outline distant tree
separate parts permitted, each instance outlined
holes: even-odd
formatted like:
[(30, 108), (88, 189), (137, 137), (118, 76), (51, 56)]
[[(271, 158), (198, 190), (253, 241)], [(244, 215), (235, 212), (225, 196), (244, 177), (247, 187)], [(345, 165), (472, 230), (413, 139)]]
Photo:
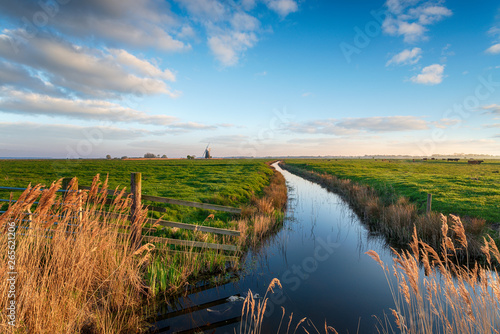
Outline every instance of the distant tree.
[(112, 158), (111, 155), (107, 154), (109, 155), (106, 155), (106, 159), (110, 160)]
[(187, 155), (187, 159), (191, 160), (194, 159), (195, 159), (195, 155)]
[(125, 156), (123, 156), (121, 157), (122, 161), (123, 159), (127, 159), (129, 157)]
[(149, 153), (149, 152), (145, 154), (144, 153), (144, 158), (156, 158), (156, 155), (153, 153)]
[(168, 158), (167, 155), (163, 154), (161, 157), (161, 158), (166, 159)]

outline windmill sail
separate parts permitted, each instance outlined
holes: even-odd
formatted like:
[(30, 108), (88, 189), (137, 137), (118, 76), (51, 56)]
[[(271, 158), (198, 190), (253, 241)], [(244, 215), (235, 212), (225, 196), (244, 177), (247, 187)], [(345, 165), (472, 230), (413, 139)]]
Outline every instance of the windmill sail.
[(203, 154), (203, 158), (208, 159), (212, 158), (211, 154), (210, 153), (211, 149), (209, 148), (209, 144), (208, 144)]

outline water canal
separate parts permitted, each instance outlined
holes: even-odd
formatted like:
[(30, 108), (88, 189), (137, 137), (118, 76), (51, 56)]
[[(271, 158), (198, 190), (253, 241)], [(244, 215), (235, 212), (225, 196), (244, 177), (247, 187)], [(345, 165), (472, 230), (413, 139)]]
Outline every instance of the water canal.
[[(246, 296), (249, 290), (262, 296), (273, 278), (279, 278), (283, 287), (270, 296), (262, 328), (262, 333), (276, 333), (282, 316), (282, 306), (286, 311), (284, 323), (288, 324), (288, 317), (293, 311), (292, 333), (296, 323), (306, 316), (319, 329), (324, 328), (325, 321), (340, 333), (376, 333), (376, 317), (383, 319), (385, 313), (389, 315), (394, 303), (383, 271), (365, 252), (372, 249), (378, 252), (385, 263), (392, 263), (390, 251), (383, 238), (370, 232), (341, 198), (317, 185), (274, 166), (285, 176), (289, 190), (289, 201), (283, 228), (260, 247), (246, 254), (244, 270), (239, 279), (230, 283), (206, 289), (201, 288), (176, 302), (174, 306), (166, 307), (164, 314), (158, 318), (156, 324), (159, 333), (235, 333), (239, 333), (242, 301), (231, 296)], [(284, 324), (280, 332), (287, 332)]]

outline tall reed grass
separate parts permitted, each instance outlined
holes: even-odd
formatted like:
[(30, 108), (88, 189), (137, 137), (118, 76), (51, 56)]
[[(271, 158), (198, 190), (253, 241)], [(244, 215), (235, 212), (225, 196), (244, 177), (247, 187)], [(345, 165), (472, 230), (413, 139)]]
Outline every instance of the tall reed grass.
[[(70, 183), (69, 191), (60, 197), (61, 180), (44, 189), (40, 186), (30, 187), (0, 216), (0, 246), (0, 277), (8, 277), (9, 268), (8, 229), (12, 224), (16, 226), (15, 269), (16, 273), (15, 300), (17, 308), (15, 313), (16, 333), (135, 333), (147, 328), (140, 310), (143, 303), (158, 293), (174, 294), (193, 280), (208, 277), (234, 269), (239, 262), (238, 254), (231, 256), (221, 251), (197, 251), (191, 248), (181, 250), (147, 244), (136, 250), (130, 248), (130, 235), (126, 230), (131, 199), (122, 191), (115, 190), (115, 199), (110, 202), (107, 196), (107, 179), (102, 183), (96, 175), (90, 190), (78, 191), (75, 180)], [(248, 215), (233, 223), (243, 232), (237, 243), (245, 247), (254, 243), (272, 230), (283, 215), (283, 209), (286, 204), (286, 187), (284, 178), (275, 170), (269, 185), (264, 190), (264, 197), (252, 199), (252, 207), (246, 209)], [(0, 282), (0, 333), (14, 330), (9, 324), (7, 307), (11, 301), (8, 297), (11, 286), (6, 279)], [(147, 211), (143, 208), (138, 215), (140, 225), (146, 221)]]
[[(40, 186), (28, 187), (15, 203), (11, 203), (7, 211), (0, 216), (0, 278), (0, 293), (1, 317), (0, 332), (5, 333), (123, 333), (139, 332), (144, 325), (139, 311), (143, 296), (146, 291), (142, 278), (142, 271), (149, 256), (149, 244), (135, 251), (130, 248), (129, 234), (120, 233), (119, 225), (126, 224), (126, 218), (111, 218), (112, 214), (126, 216), (130, 199), (117, 191), (113, 204), (106, 203), (107, 182), (101, 183), (96, 175), (89, 191), (77, 191), (74, 183), (70, 185), (70, 191), (64, 197), (58, 196), (60, 181), (43, 190)], [(8, 253), (8, 237), (15, 239), (15, 298), (8, 298), (12, 287), (5, 278), (13, 271), (8, 262), (12, 255)], [(6, 310), (12, 299), (15, 299), (15, 328), (8, 324), (12, 317)], [(18, 226), (15, 235), (7, 233), (13, 225)], [(140, 222), (145, 219), (145, 211), (139, 214)], [(105, 206), (111, 214), (100, 213)]]
[[(275, 277), (270, 283), (265, 294), (262, 298), (254, 296), (251, 290), (249, 290), (243, 304), (240, 323), (239, 334), (255, 334), (268, 333), (262, 331), (262, 326), (264, 322), (268, 301), (268, 293), (274, 293), (273, 289), (282, 288), (281, 282)], [(277, 334), (282, 333), (290, 334), (291, 333), (295, 334), (299, 328), (306, 333), (311, 333), (307, 330), (308, 328), (311, 332), (319, 334), (321, 333), (311, 320), (305, 317), (301, 319), (294, 325), (292, 325), (293, 319), (293, 312), (288, 317), (288, 324), (283, 324), (286, 311), (282, 306), (282, 317), (276, 332)], [(336, 330), (332, 327), (327, 325), (325, 320), (324, 329), (325, 334), (331, 333), (338, 334)]]
[[(395, 309), (391, 310), (395, 325), (386, 325), (380, 320), (382, 331), (388, 333), (398, 332), (405, 333), (499, 333), (500, 323), (500, 277), (493, 263), (500, 263), (500, 253), (493, 239), (489, 236), (483, 239), (482, 251), (486, 259), (484, 265), (476, 262), (472, 265), (460, 265), (460, 251), (464, 251), (467, 256), (468, 242), (465, 227), (459, 217), (451, 215), (447, 217), (440, 215), (441, 229), (441, 244), (437, 249), (420, 239), (416, 227), (414, 227), (409, 250), (398, 252), (393, 250), (395, 255), (392, 270), (382, 262), (378, 254), (374, 251), (367, 252), (382, 268), (388, 280), (395, 302)], [(389, 279), (390, 274), (395, 275), (396, 283)], [(424, 276), (421, 272), (420, 263), (424, 269)]]

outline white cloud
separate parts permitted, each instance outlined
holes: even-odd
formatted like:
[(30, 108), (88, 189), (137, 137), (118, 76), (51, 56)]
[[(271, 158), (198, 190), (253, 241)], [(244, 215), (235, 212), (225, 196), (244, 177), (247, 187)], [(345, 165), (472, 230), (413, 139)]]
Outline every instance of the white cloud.
[(16, 63), (21, 66), (27, 66), (34, 72), (41, 72), (52, 85), (60, 87), (78, 95), (88, 95), (96, 97), (107, 97), (125, 94), (143, 95), (164, 94), (174, 97), (178, 96), (179, 92), (171, 91), (164, 80), (174, 81), (175, 77), (170, 70), (162, 70), (148, 61), (140, 59), (124, 50), (112, 49), (108, 52), (81, 46), (64, 41), (57, 37), (43, 34), (34, 37), (27, 43), (18, 45), (18, 52), (10, 45), (20, 39), (23, 31), (19, 30), (13, 31), (5, 31), (0, 36), (0, 56), (12, 63)]
[(230, 21), (233, 28), (238, 31), (254, 31), (260, 28), (260, 21), (258, 20), (254, 17), (245, 13), (241, 12), (236, 12), (233, 16)]
[(461, 120), (455, 119), (451, 119), (445, 118), (435, 122), (432, 122), (433, 125), (438, 128), (444, 129), (450, 126), (453, 126), (458, 124), (461, 123)]
[(170, 128), (173, 128), (187, 130), (212, 130), (217, 128), (217, 126), (213, 125), (208, 125), (195, 122), (188, 122), (184, 123), (177, 123), (170, 125)]
[(487, 110), (488, 113), (491, 113), (496, 115), (500, 115), (500, 105), (496, 104), (490, 104), (492, 105), (483, 106), (482, 108), (483, 110)]
[(420, 130), (424, 130), (428, 128), (427, 123), (422, 119), (412, 116), (389, 116), (387, 117), (377, 117), (355, 118), (349, 118), (338, 123), (338, 126), (350, 129), (358, 129), (373, 132), (390, 132), (397, 131)]
[(422, 2), (418, 0), (386, 0), (386, 6), (389, 12), (382, 25), (383, 31), (389, 35), (398, 36), (403, 36), (404, 41), (408, 43), (413, 43), (427, 38), (424, 34), (429, 30), (425, 27), (434, 24), (453, 14), (451, 10), (441, 5), (442, 1), (435, 1), (431, 0)]
[(500, 43), (496, 44), (495, 44), (489, 47), (485, 52), (489, 54), (500, 54)]
[(409, 65), (416, 64), (421, 58), (422, 49), (416, 47), (412, 49), (406, 49), (395, 55), (386, 63), (386, 66), (393, 65)]
[(175, 75), (172, 71), (168, 69), (162, 70), (158, 67), (150, 62), (146, 60), (140, 59), (125, 50), (121, 49), (110, 49), (109, 52), (113, 56), (115, 61), (119, 64), (124, 66), (144, 76), (149, 77), (170, 81), (174, 82), (176, 79)]
[(142, 129), (124, 128), (120, 128), (109, 126), (85, 126), (65, 124), (48, 124), (29, 122), (0, 122), (0, 132), (6, 135), (21, 136), (32, 137), (32, 133), (37, 133), (38, 138), (43, 137), (56, 138), (60, 140), (66, 140), (70, 138), (73, 140), (86, 139), (85, 134), (97, 134), (102, 135), (103, 139), (108, 140), (128, 140), (141, 137), (151, 133), (150, 131)]
[(217, 135), (219, 136), (214, 136), (203, 138), (205, 139), (200, 140), (200, 142), (205, 143), (209, 143), (224, 144), (227, 146), (231, 145), (234, 146), (238, 146), (243, 142), (248, 141), (249, 137), (245, 135)]
[(441, 83), (443, 79), (444, 75), (444, 65), (434, 64), (423, 68), (421, 74), (411, 77), (411, 81), (418, 84), (435, 85)]
[(266, 0), (266, 3), (268, 7), (269, 8), (277, 13), (283, 17), (285, 17), (291, 13), (298, 11), (298, 6), (295, 0)]
[(486, 124), (482, 126), (485, 128), (500, 128), (500, 123), (496, 123), (492, 124)]
[(410, 43), (415, 42), (422, 38), (424, 34), (427, 30), (424, 26), (420, 24), (415, 22), (411, 23), (401, 21), (399, 22), (398, 23), (398, 35), (403, 35), (404, 37), (404, 41)]
[(215, 22), (224, 20), (228, 12), (228, 8), (221, 2), (216, 0), (175, 0), (188, 10), (190, 14), (195, 16), (196, 18), (206, 22)]
[(8, 113), (31, 115), (61, 116), (62, 117), (89, 120), (97, 120), (117, 122), (135, 122), (145, 124), (167, 125), (172, 123), (176, 118), (171, 116), (163, 115), (151, 115), (144, 112), (124, 107), (118, 104), (100, 100), (89, 100), (62, 98), (11, 90), (3, 90), (1, 95), (0, 102), (0, 111)]
[[(153, 48), (171, 52), (190, 50), (190, 45), (171, 37), (182, 25), (177, 17), (170, 11), (168, 2), (153, 0), (127, 0), (113, 1), (87, 0), (85, 1), (66, 1), (62, 4), (52, 3), (55, 5), (49, 22), (51, 26), (66, 35), (77, 36), (82, 39), (97, 39), (111, 44), (130, 47)], [(20, 0), (2, 3), (2, 13), (8, 18), (14, 18), (18, 19), (23, 17), (32, 18), (33, 14), (42, 10), (37, 1)], [(47, 2), (50, 9), (51, 2)]]
[(237, 64), (242, 53), (249, 48), (254, 46), (257, 41), (257, 36), (253, 33), (233, 32), (228, 34), (213, 36), (208, 39), (208, 45), (215, 56), (224, 66), (232, 66)]
[(287, 126), (289, 131), (297, 133), (320, 134), (326, 134), (340, 136), (351, 135), (363, 132), (381, 133), (390, 132), (418, 130), (423, 130), (428, 129), (428, 125), (426, 121), (414, 116), (387, 116), (385, 117), (345, 118), (340, 120), (332, 119), (317, 120), (300, 123), (291, 123)]
[(52, 95), (63, 95), (60, 89), (36, 75), (32, 75), (27, 69), (19, 65), (6, 62), (0, 61), (0, 81), (3, 87), (9, 87), (21, 90), (36, 91)]
[[(251, 15), (250, 12), (257, 4), (257, 0), (242, 0), (237, 2), (229, 1), (205, 0), (176, 0), (177, 3), (189, 13), (190, 19), (203, 27), (206, 31), (208, 47), (214, 56), (222, 65), (227, 67), (236, 65), (247, 50), (255, 46), (259, 39), (259, 34), (264, 33), (268, 33), (269, 29), (263, 29), (259, 17)], [(258, 0), (265, 4), (267, 8), (277, 13), (283, 18), (293, 12), (298, 11), (298, 6), (296, 0)]]

